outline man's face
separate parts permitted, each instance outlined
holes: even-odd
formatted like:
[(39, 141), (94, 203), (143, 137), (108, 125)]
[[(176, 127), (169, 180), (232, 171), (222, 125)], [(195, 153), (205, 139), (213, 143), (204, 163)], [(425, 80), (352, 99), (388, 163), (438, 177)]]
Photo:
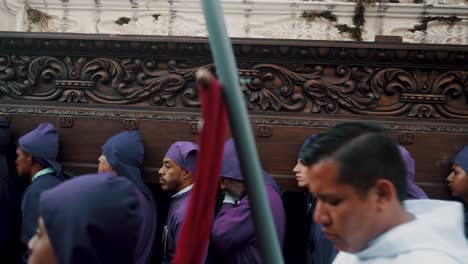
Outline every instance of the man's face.
[(106, 158), (103, 153), (98, 159), (99, 162), (98, 167), (98, 173), (109, 172), (109, 171), (113, 171), (112, 167), (111, 167)]
[(28, 244), (29, 249), (31, 254), (28, 260), (28, 264), (42, 264), (40, 263), (54, 264), (58, 263), (58, 262), (53, 249), (44, 224), (42, 217), (40, 217), (38, 223), (38, 227), (34, 236), (30, 240)]
[(307, 174), (309, 167), (305, 166), (299, 158), (297, 161), (297, 163), (293, 169), (294, 174), (295, 172), (295, 176), (297, 183), (298, 187), (303, 188), (307, 188), (309, 183), (309, 180)]
[(31, 177), (31, 169), (33, 161), (32, 159), (32, 155), (28, 153), (25, 153), (21, 148), (17, 147), (16, 152), (17, 157), (16, 160), (16, 164), (18, 176), (21, 178), (26, 178)]
[(450, 174), (447, 178), (448, 184), (452, 192), (452, 195), (456, 197), (464, 198), (468, 198), (468, 177), (467, 172), (462, 169), (459, 165), (455, 164), (452, 165), (452, 170)]
[(162, 190), (170, 192), (177, 192), (181, 190), (183, 179), (188, 173), (187, 171), (167, 157), (164, 157), (163, 164), (159, 170), (159, 182)]
[(313, 166), (309, 171), (309, 190), (317, 197), (317, 202), (314, 214), (314, 221), (322, 226), (322, 230), (326, 236), (335, 246), (339, 251), (354, 252), (359, 251), (367, 247), (369, 241), (375, 238), (378, 234), (374, 224), (376, 220), (374, 216), (377, 212), (377, 199), (371, 189), (365, 197), (360, 196), (358, 192), (350, 185), (338, 183), (337, 178), (339, 170), (338, 164), (332, 160), (324, 160)]

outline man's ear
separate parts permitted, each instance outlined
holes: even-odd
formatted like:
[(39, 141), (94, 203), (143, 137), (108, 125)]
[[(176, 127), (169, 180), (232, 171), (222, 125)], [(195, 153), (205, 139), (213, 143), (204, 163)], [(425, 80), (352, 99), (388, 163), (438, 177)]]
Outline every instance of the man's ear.
[(185, 169), (183, 169), (183, 179), (186, 180), (192, 177), (192, 175), (190, 171)]
[(379, 202), (379, 207), (382, 208), (386, 207), (391, 203), (394, 198), (395, 200), (397, 195), (395, 186), (388, 180), (384, 179), (380, 179), (376, 181), (375, 188), (378, 204)]
[(28, 163), (28, 164), (32, 166), (35, 162), (35, 161), (30, 153), (26, 153), (28, 154), (25, 154), (26, 158), (26, 160)]
[(225, 190), (226, 188), (226, 184), (227, 186), (225, 179), (222, 177), (220, 177), (219, 184), (221, 190)]

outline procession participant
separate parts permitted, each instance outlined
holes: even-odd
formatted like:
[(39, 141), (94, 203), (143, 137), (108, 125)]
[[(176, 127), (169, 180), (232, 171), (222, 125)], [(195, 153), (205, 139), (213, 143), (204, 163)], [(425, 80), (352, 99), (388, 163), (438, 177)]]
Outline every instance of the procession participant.
[[(235, 145), (233, 139), (228, 139), (224, 145), (223, 160), (221, 172), (220, 186), (222, 190), (225, 190), (225, 196), (222, 207), (214, 220), (208, 255), (223, 263), (263, 263), (256, 239), (256, 234), (249, 199), (246, 193), (246, 187), (244, 181), (244, 176), (242, 175)], [(263, 170), (263, 177), (267, 194), (281, 247), (284, 241), (286, 221), (285, 213), (280, 190), (275, 181)]]
[(172, 263), (173, 258), (176, 250), (176, 244), (185, 216), (189, 203), (191, 191), (193, 184), (193, 178), (195, 171), (195, 164), (198, 151), (198, 146), (192, 142), (184, 141), (178, 141), (171, 145), (164, 157), (162, 166), (159, 171), (159, 181), (162, 190), (172, 194), (169, 210), (163, 232), (163, 243), (161, 263)]
[(407, 192), (407, 198), (410, 199), (428, 199), (428, 197), (424, 191), (418, 186), (416, 185), (415, 180), (415, 160), (410, 154), (407, 149), (399, 145), (398, 147), (406, 168), (407, 174), (406, 172)]
[(450, 174), (447, 178), (447, 180), (453, 196), (458, 198), (464, 203), (465, 217), (464, 221), (465, 229), (465, 235), (468, 239), (468, 173), (468, 146), (466, 146), (453, 158), (452, 170)]
[[(309, 189), (318, 198), (314, 214), (314, 221), (321, 225), (324, 233), (340, 252), (333, 263), (460, 263), (465, 263), (468, 258), (468, 245), (463, 233), (463, 211), (460, 203), (425, 199), (404, 201), (407, 195), (406, 186), (406, 169), (394, 140), (380, 127), (371, 123), (341, 123), (330, 129), (320, 138), (316, 140), (304, 152), (304, 164), (309, 165), (314, 161), (315, 165), (309, 172)], [(440, 221), (441, 216), (451, 216)]]
[(309, 183), (307, 172), (314, 165), (308, 166), (304, 166), (303, 161), (304, 149), (313, 142), (317, 135), (312, 135), (303, 144), (298, 154), (298, 160), (296, 165), (293, 170), (299, 187), (302, 188), (306, 188), (305, 196), (306, 198), (306, 226), (305, 230), (306, 238), (306, 263), (315, 264), (331, 264), (337, 253), (337, 252), (333, 244), (326, 238), (321, 229), (322, 229), (321, 225), (314, 223), (313, 218), (313, 214), (316, 202), (315, 197), (309, 193), (308, 187)]
[(57, 157), (59, 148), (59, 136), (53, 125), (49, 123), (42, 123), (35, 129), (19, 138), (16, 152), (17, 156), (16, 163), (18, 176), (30, 183), (23, 195), (21, 207), (22, 215), (22, 220), (20, 240), (25, 248), (23, 255), (24, 262), (28, 259), (27, 244), (36, 231), (39, 212), (39, 197), (42, 192), (63, 182), (61, 164), (57, 161)]
[(157, 219), (156, 203), (149, 189), (144, 183), (142, 179), (141, 173), (144, 157), (144, 150), (143, 141), (138, 131), (125, 131), (111, 137), (102, 147), (102, 154), (99, 158), (98, 173), (109, 171), (116, 175), (129, 179), (137, 188), (137, 194), (142, 212), (143, 216), (143, 222), (140, 228), (140, 234), (135, 255), (135, 263), (142, 264), (150, 263), (155, 243)]
[(102, 263), (123, 264), (134, 263), (134, 257), (137, 249), (139, 237), (139, 228), (142, 223), (143, 219), (141, 210), (134, 183), (123, 177), (117, 177), (109, 172), (94, 174), (76, 177), (50, 190), (43, 192), (40, 198), (40, 206), (37, 230), (35, 236), (28, 242), (31, 253), (28, 264), (63, 264)]

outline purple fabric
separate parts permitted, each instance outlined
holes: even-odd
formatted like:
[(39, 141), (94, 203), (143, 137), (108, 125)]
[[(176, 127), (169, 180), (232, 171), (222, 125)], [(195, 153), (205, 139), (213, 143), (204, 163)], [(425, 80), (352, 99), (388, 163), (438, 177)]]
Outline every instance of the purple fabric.
[(425, 193), (420, 187), (416, 185), (415, 180), (415, 161), (411, 156), (407, 149), (401, 146), (397, 146), (399, 147), (400, 154), (404, 162), (406, 168), (407, 174), (406, 173), (407, 190), (408, 198), (411, 199), (428, 199), (428, 197)]
[(59, 137), (57, 132), (54, 127), (51, 123), (42, 123), (35, 129), (23, 136), (19, 138), (18, 143), (19, 147), (24, 151), (28, 152), (32, 155), (34, 159), (44, 166), (52, 166), (57, 173), (57, 176), (61, 177), (61, 173), (62, 169), (60, 164), (57, 160), (57, 158), (59, 147)]
[(142, 217), (134, 184), (122, 177), (116, 177), (109, 173), (97, 174), (76, 177), (52, 189), (44, 192), (40, 199), (40, 214), (43, 218), (51, 243), (60, 264), (102, 263), (124, 264), (133, 263), (138, 236), (138, 231), (142, 221)]
[(110, 137), (102, 147), (102, 151), (112, 169), (120, 176), (128, 178), (131, 181), (149, 198), (150, 192), (142, 180), (141, 175), (141, 170), (144, 158), (144, 149), (142, 139), (138, 131), (125, 131)]
[(198, 146), (194, 143), (186, 141), (178, 141), (171, 145), (167, 152), (165, 156), (170, 159), (181, 167), (189, 171), (194, 176), (195, 171), (196, 155), (198, 150)]
[(303, 158), (304, 153), (303, 153), (306, 147), (307, 146), (313, 142), (313, 141), (317, 136), (318, 135), (313, 135), (306, 139), (306, 140), (301, 147), (299, 152), (298, 155), (298, 159), (300, 160), (304, 159)]
[[(235, 205), (228, 203), (224, 203), (215, 219), (213, 226), (210, 244), (210, 250), (209, 255), (211, 259), (216, 259), (216, 263), (263, 263), (259, 249), (256, 240), (256, 233), (253, 219), (251, 215), (251, 208), (247, 195)], [(281, 197), (275, 189), (267, 184), (266, 189), (274, 220), (278, 236), (281, 246), (283, 245), (286, 225), (286, 219)]]
[(178, 196), (172, 198), (165, 226), (164, 225), (163, 235), (162, 256), (161, 263), (172, 263), (173, 258), (175, 254), (176, 245), (186, 212), (187, 211), (191, 194), (191, 190)]
[(49, 173), (41, 176), (37, 178), (34, 182), (29, 185), (22, 196), (21, 207), (22, 214), (21, 233), (20, 237), (21, 241), (24, 245), (27, 245), (29, 240), (33, 237), (36, 231), (37, 227), (37, 220), (39, 216), (39, 199), (41, 194), (45, 191), (51, 189), (55, 187), (63, 182), (61, 178), (56, 177), (54, 173)]
[(318, 224), (314, 222), (314, 213), (316, 205), (316, 199), (309, 195), (309, 198), (307, 202), (308, 206), (307, 214), (308, 228), (308, 245), (306, 253), (306, 263), (321, 264), (331, 264), (338, 253), (332, 242), (328, 240), (322, 230), (322, 225)]
[(452, 162), (456, 164), (462, 168), (465, 172), (468, 172), (468, 146), (465, 146), (461, 151), (457, 153), (455, 157), (453, 158)]
[[(256, 233), (251, 213), (251, 209), (248, 196), (245, 196), (235, 205), (228, 203), (224, 203), (215, 219), (213, 226), (208, 256), (211, 262), (214, 258), (219, 263), (263, 263), (256, 241)], [(283, 245), (286, 225), (286, 218), (281, 193), (278, 186), (272, 178), (263, 170), (263, 176), (267, 194), (278, 236), (281, 246)], [(234, 140), (230, 139), (225, 142), (223, 156), (223, 162), (221, 172), (221, 177), (229, 178), (241, 181), (243, 180)]]
[(103, 153), (113, 170), (120, 176), (127, 178), (134, 183), (138, 189), (137, 193), (143, 216), (143, 222), (140, 228), (140, 234), (137, 246), (135, 263), (149, 263), (152, 256), (154, 245), (154, 236), (156, 235), (157, 213), (156, 204), (150, 191), (143, 181), (141, 175), (141, 170), (144, 158), (144, 147), (139, 131), (124, 131), (110, 138), (102, 147)]
[[(237, 152), (234, 139), (231, 138), (226, 141), (224, 145), (223, 158), (221, 171), (220, 175), (225, 178), (229, 178), (241, 181), (245, 181), (244, 180), (241, 170)], [(281, 196), (281, 192), (279, 187), (274, 180), (266, 171), (262, 171), (263, 175), (264, 184), (273, 187)]]

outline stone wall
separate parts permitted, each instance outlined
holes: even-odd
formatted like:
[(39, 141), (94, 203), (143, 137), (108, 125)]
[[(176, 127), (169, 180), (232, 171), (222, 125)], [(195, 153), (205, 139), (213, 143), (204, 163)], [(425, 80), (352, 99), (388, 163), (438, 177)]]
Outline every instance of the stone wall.
[[(167, 1), (81, 0), (76, 1), (60, 0), (25, 1), (13, 0), (2, 0), (0, 4), (0, 15), (4, 18), (0, 26), (0, 30), (9, 31), (58, 32), (88, 33), (93, 34), (127, 34), (173, 36), (192, 36), (207, 37), (207, 32), (199, 0)], [(353, 40), (349, 35), (340, 33), (335, 24), (347, 24), (352, 26), (355, 2), (333, 1), (241, 0), (224, 1), (223, 6), (230, 37), (317, 40)], [(364, 41), (373, 41), (376, 35), (392, 35), (401, 36), (405, 42), (443, 44), (468, 44), (468, 3), (464, 0), (432, 0), (424, 4), (404, 3), (385, 3), (367, 7), (365, 14), (366, 22), (362, 36)], [(455, 15), (462, 20), (451, 25), (442, 21), (430, 22), (426, 31), (409, 32), (424, 17), (442, 16), (446, 17)], [(301, 16), (305, 12), (317, 12), (328, 11), (337, 16), (337, 23), (321, 18), (309, 22)]]

